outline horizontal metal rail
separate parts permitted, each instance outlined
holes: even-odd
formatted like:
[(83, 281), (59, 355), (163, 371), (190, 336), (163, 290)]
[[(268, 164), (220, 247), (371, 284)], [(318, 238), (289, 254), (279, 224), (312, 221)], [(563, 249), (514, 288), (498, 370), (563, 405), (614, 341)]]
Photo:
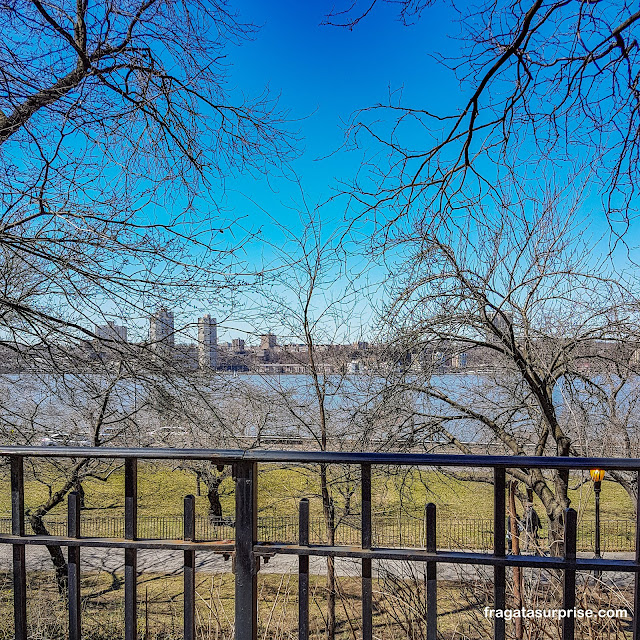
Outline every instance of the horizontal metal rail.
[(0, 544), (51, 545), (57, 545), (71, 547), (76, 546), (102, 548), (187, 550), (211, 551), (226, 554), (235, 551), (234, 541), (218, 542), (214, 541), (206, 542), (160, 539), (138, 539), (132, 540), (120, 538), (103, 538), (55, 536), (29, 535), (25, 536), (0, 535)]
[(488, 566), (515, 566), (564, 570), (569, 569), (590, 571), (595, 570), (633, 573), (640, 572), (640, 567), (635, 560), (614, 560), (590, 558), (581, 558), (567, 559), (562, 557), (515, 555), (496, 556), (495, 554), (451, 551), (442, 551), (430, 552), (413, 548), (388, 548), (360, 549), (348, 546), (277, 544), (262, 543), (254, 546), (254, 553), (260, 555), (284, 554), (288, 555), (354, 558), (359, 559), (365, 558), (383, 560), (427, 562), (433, 561), (442, 563), (483, 565)]
[(290, 451), (262, 450), (237, 450), (154, 448), (74, 447), (27, 447), (5, 446), (0, 448), (0, 457), (16, 456), (50, 458), (140, 459), (155, 460), (208, 460), (215, 463), (228, 464), (245, 462), (270, 463), (314, 464), (320, 463), (358, 465), (364, 464), (379, 465), (408, 466), (508, 468), (527, 468), (588, 470), (595, 467), (606, 470), (618, 470), (639, 471), (640, 459), (632, 458), (507, 456), (487, 455), (431, 454), (382, 452)]
[[(635, 522), (635, 560), (577, 558), (577, 513), (571, 508), (564, 512), (564, 552), (562, 557), (535, 555), (510, 555), (506, 547), (506, 473), (508, 469), (592, 469), (640, 471), (640, 459), (560, 458), (425, 454), (218, 450), (1, 447), (0, 457), (9, 458), (11, 471), (12, 517), (11, 534), (0, 534), (0, 543), (13, 545), (14, 620), (16, 640), (26, 640), (28, 635), (25, 547), (35, 545), (65, 545), (69, 550), (69, 637), (78, 640), (81, 636), (80, 582), (81, 578), (81, 549), (86, 547), (121, 548), (125, 550), (125, 597), (124, 618), (125, 640), (137, 640), (137, 552), (141, 549), (164, 549), (184, 552), (184, 639), (195, 639), (195, 556), (200, 550), (235, 556), (235, 640), (257, 640), (257, 576), (261, 558), (280, 553), (299, 557), (299, 640), (307, 640), (309, 636), (309, 556), (351, 558), (360, 561), (362, 569), (362, 639), (373, 640), (372, 562), (377, 560), (421, 562), (425, 564), (427, 603), (425, 624), (427, 640), (436, 640), (438, 628), (436, 567), (439, 562), (494, 567), (494, 607), (504, 609), (506, 600), (505, 568), (510, 567), (539, 568), (563, 572), (563, 608), (572, 609), (575, 604), (576, 571), (613, 571), (635, 574), (633, 631), (635, 640), (640, 640), (640, 591), (638, 585), (640, 570), (640, 525)], [(493, 552), (443, 550), (437, 547), (438, 524), (435, 504), (425, 505), (424, 545), (420, 547), (398, 546), (375, 546), (375, 520), (371, 511), (371, 471), (373, 466), (481, 467), (494, 470), (494, 512), (492, 532)], [(295, 541), (258, 540), (258, 465), (270, 463), (359, 465), (361, 475), (361, 509), (358, 542), (353, 545), (316, 544), (309, 537), (309, 503), (305, 498), (301, 502)], [(121, 459), (125, 461), (125, 498), (124, 535), (120, 537), (82, 537), (79, 499), (75, 492), (69, 495), (67, 535), (46, 536), (25, 534), (24, 457)], [(197, 541), (194, 496), (185, 496), (181, 539), (146, 539), (140, 538), (137, 489), (137, 460), (208, 460), (220, 465), (232, 465), (235, 482), (235, 540)], [(575, 619), (570, 616), (563, 620), (562, 640), (575, 640)], [(504, 620), (495, 619), (494, 640), (506, 639)]]

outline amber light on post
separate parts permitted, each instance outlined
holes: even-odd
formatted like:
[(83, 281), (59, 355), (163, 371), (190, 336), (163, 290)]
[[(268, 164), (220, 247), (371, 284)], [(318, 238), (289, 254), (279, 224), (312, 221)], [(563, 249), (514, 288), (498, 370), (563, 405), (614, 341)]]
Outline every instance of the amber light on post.
[[(595, 525), (596, 529), (595, 536), (595, 558), (599, 559), (601, 558), (600, 547), (600, 500), (601, 484), (605, 474), (605, 470), (599, 469), (590, 469), (590, 476), (594, 483), (595, 501)], [(603, 573), (597, 569), (594, 573), (595, 578), (599, 579)]]

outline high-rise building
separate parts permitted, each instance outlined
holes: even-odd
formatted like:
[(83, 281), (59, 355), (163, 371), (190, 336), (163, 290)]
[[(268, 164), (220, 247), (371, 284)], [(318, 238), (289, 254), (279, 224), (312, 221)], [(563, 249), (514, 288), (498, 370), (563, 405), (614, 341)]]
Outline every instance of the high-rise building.
[(105, 325), (95, 325), (94, 333), (99, 340), (107, 340), (122, 343), (127, 343), (127, 327), (125, 326), (118, 325), (113, 321), (107, 321)]
[(238, 353), (243, 353), (245, 350), (245, 343), (244, 339), (236, 338), (232, 340), (232, 348), (233, 352)]
[(161, 308), (150, 317), (150, 337), (151, 347), (157, 357), (163, 359), (172, 359), (175, 345), (174, 313), (165, 308)]
[(487, 328), (487, 342), (494, 344), (500, 344), (504, 339), (509, 340), (511, 332), (513, 331), (514, 318), (513, 313), (505, 311), (499, 310), (493, 313), (490, 317), (490, 320), (493, 326), (498, 331), (499, 335), (496, 335), (492, 329)]
[(261, 336), (261, 340), (260, 349), (271, 349), (276, 347), (277, 343), (277, 339), (274, 334), (268, 333), (270, 334), (265, 334)]
[(451, 367), (456, 368), (466, 368), (468, 359), (468, 355), (465, 351), (460, 353), (454, 353), (451, 357)]
[(217, 321), (208, 314), (198, 319), (198, 360), (200, 369), (216, 369), (218, 360), (217, 327)]

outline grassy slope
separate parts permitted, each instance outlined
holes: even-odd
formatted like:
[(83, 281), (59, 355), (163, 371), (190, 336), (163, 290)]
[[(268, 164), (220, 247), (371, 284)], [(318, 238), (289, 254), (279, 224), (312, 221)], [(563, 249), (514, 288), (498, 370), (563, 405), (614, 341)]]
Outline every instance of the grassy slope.
[[(490, 484), (455, 480), (431, 470), (420, 472), (414, 470), (404, 473), (385, 477), (380, 473), (373, 478), (374, 512), (397, 512), (400, 507), (413, 512), (420, 511), (426, 502), (433, 501), (437, 506), (439, 516), (445, 519), (492, 518), (493, 488)], [(298, 499), (305, 496), (311, 498), (312, 514), (320, 515), (319, 479), (312, 469), (265, 466), (259, 478), (259, 509), (263, 516), (296, 516)], [(196, 493), (195, 476), (192, 472), (172, 469), (147, 463), (139, 463), (139, 514), (143, 516), (181, 516), (184, 495)], [(112, 474), (106, 482), (89, 479), (85, 484), (87, 516), (123, 516), (124, 473), (120, 470)], [(633, 516), (633, 507), (626, 493), (617, 484), (604, 481), (601, 502), (603, 519), (625, 519)], [(577, 488), (570, 493), (573, 507), (577, 509), (580, 517), (593, 518), (594, 499), (591, 481), (578, 487), (580, 478), (577, 473), (572, 476), (571, 485)], [(34, 507), (48, 498), (48, 487), (34, 480), (28, 472), (25, 484), (25, 500), (27, 507)], [(222, 501), (225, 514), (233, 514), (233, 480), (227, 477), (222, 486)], [(0, 514), (10, 514), (10, 495), (8, 479), (5, 475), (1, 480), (0, 501)], [(335, 476), (336, 487), (344, 493), (355, 487), (354, 479)], [(61, 484), (51, 467), (42, 472), (56, 491)], [(208, 505), (206, 495), (196, 497), (197, 514), (206, 515)], [(352, 501), (352, 510), (358, 512), (357, 486)], [(64, 515), (66, 508), (64, 501), (53, 513)], [(537, 512), (543, 517), (544, 509), (536, 503)], [(342, 499), (337, 497), (337, 504), (341, 505)]]

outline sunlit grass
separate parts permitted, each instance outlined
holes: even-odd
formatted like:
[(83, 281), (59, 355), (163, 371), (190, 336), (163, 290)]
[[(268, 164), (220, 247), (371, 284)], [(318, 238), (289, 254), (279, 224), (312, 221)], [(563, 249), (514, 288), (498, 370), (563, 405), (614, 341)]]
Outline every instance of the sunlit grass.
[[(410, 469), (386, 474), (386, 469), (373, 470), (373, 512), (379, 514), (420, 513), (427, 502), (435, 502), (439, 517), (444, 519), (493, 518), (493, 487), (490, 483), (465, 481), (447, 476), (434, 470)], [(140, 516), (182, 516), (184, 495), (196, 495), (196, 514), (207, 516), (208, 505), (206, 487), (202, 484), (202, 495), (197, 496), (196, 476), (192, 471), (155, 463), (140, 462), (138, 470), (138, 511)], [(296, 517), (301, 497), (310, 497), (312, 518), (322, 514), (318, 468), (313, 466), (284, 468), (274, 465), (262, 465), (259, 478), (259, 511), (261, 516)], [(86, 498), (87, 516), (122, 516), (124, 511), (124, 472), (118, 468), (104, 482), (89, 477), (83, 482)], [(351, 513), (359, 513), (359, 498), (357, 468), (347, 477), (340, 467), (331, 468), (330, 479), (337, 514), (348, 502)], [(601, 497), (601, 515), (606, 520), (632, 518), (634, 512), (631, 500), (619, 484), (604, 481)], [(571, 504), (578, 512), (579, 518), (590, 519), (594, 518), (594, 493), (591, 481), (580, 483), (584, 475), (573, 472), (570, 484), (573, 488), (569, 493)], [(34, 478), (31, 469), (27, 466), (25, 482), (25, 506), (33, 508), (48, 500), (49, 488)], [(233, 481), (229, 473), (219, 488), (224, 515), (232, 515), (234, 511)], [(56, 491), (63, 483), (63, 477), (44, 460), (38, 460), (38, 475)], [(0, 486), (0, 514), (10, 515), (10, 488), (6, 472)], [(51, 515), (65, 515), (66, 499), (52, 511)], [(536, 497), (533, 505), (543, 519), (544, 509)]]

